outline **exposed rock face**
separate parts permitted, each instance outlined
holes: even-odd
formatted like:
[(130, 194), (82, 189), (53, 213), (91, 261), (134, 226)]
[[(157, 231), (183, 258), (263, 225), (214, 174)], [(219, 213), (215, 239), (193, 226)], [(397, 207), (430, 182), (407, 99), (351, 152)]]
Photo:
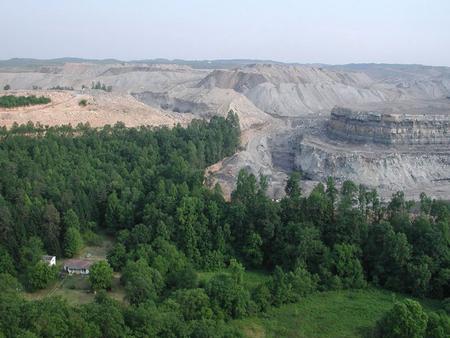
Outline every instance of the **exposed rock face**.
[(420, 151), (411, 151), (372, 147), (354, 148), (345, 143), (334, 143), (311, 137), (305, 137), (300, 144), (300, 150), (297, 154), (295, 161), (297, 167), (301, 169), (310, 180), (324, 181), (329, 175), (341, 182), (348, 179), (370, 186), (399, 189), (417, 184), (425, 184), (433, 182), (450, 180), (450, 150), (431, 151), (424, 148)]
[(450, 144), (450, 115), (446, 114), (435, 115), (399, 114), (386, 114), (370, 111), (355, 111), (344, 108), (336, 107), (332, 110), (330, 120), (327, 127), (327, 133), (331, 137), (346, 141), (360, 143), (374, 143), (404, 145), (427, 145), (438, 144), (436, 145)]
[(362, 184), (380, 189), (386, 197), (398, 190), (407, 190), (410, 196), (415, 197), (423, 190), (433, 196), (447, 198), (450, 191), (450, 106), (444, 101), (432, 102), (416, 102), (412, 104), (415, 108), (410, 110), (408, 104), (403, 107), (404, 111), (409, 113), (400, 114), (402, 107), (393, 105), (381, 107), (377, 111), (373, 109), (360, 109), (334, 108), (329, 119), (325, 124), (323, 132), (315, 135), (305, 135), (299, 139), (295, 160), (295, 166), (303, 171), (306, 177), (312, 180), (323, 181), (330, 175), (340, 182), (349, 179)]

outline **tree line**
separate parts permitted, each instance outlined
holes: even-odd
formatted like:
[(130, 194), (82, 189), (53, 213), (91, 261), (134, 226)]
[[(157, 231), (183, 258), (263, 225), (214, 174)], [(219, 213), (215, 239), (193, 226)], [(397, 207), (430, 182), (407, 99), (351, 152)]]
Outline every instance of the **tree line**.
[(111, 92), (112, 90), (112, 86), (110, 85), (106, 86), (105, 84), (100, 82), (101, 81), (96, 81), (98, 82), (92, 82), (91, 89), (104, 90), (102, 91)]
[(34, 105), (47, 104), (51, 102), (51, 99), (43, 96), (37, 97), (34, 95), (26, 96), (4, 95), (5, 96), (0, 96), (0, 107), (8, 108), (12, 108), (26, 106)]

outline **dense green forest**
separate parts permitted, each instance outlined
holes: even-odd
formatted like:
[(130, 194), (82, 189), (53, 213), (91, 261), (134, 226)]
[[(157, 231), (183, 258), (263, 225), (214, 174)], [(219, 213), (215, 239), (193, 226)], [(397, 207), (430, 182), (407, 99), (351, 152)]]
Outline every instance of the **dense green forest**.
[(51, 99), (43, 96), (37, 97), (35, 95), (25, 96), (3, 95), (5, 96), (0, 96), (0, 107), (8, 108), (12, 108), (26, 106), (35, 105), (46, 104), (51, 102)]
[[(329, 290), (362, 289), (369, 285), (421, 297), (429, 297), (441, 301), (443, 310), (450, 295), (450, 203), (422, 196), (419, 204), (407, 201), (401, 191), (383, 204), (376, 192), (346, 181), (338, 191), (333, 180), (317, 185), (309, 196), (302, 196), (299, 174), (293, 173), (286, 185), (286, 197), (277, 203), (266, 196), (267, 179), (241, 171), (230, 201), (225, 201), (218, 186), (211, 190), (204, 186), (204, 171), (207, 166), (233, 154), (239, 146), (239, 120), (231, 111), (226, 118), (214, 117), (208, 122), (195, 119), (187, 128), (127, 128), (121, 123), (95, 130), (87, 125), (52, 127), (28, 124), (0, 130), (0, 288), (0, 336), (13, 337), (233, 337), (242, 335), (228, 321), (263, 313), (271, 308), (300, 301), (310, 294)], [(74, 257), (84, 242), (95, 241), (98, 232), (106, 232), (115, 238), (115, 245), (108, 254), (107, 261), (96, 264), (89, 278), (96, 297), (94, 303), (73, 307), (62, 298), (50, 297), (37, 301), (23, 300), (21, 289), (34, 290), (46, 287), (57, 278), (57, 271), (41, 262), (41, 254)], [(413, 301), (399, 302), (381, 321), (374, 334), (390, 337), (447, 337), (450, 333), (449, 317), (443, 312), (427, 314)], [(113, 270), (120, 273), (127, 301), (124, 305), (108, 296)], [(251, 285), (244, 281), (245, 269), (262, 271), (271, 277)], [(217, 272), (207, 280), (199, 280), (199, 270)]]

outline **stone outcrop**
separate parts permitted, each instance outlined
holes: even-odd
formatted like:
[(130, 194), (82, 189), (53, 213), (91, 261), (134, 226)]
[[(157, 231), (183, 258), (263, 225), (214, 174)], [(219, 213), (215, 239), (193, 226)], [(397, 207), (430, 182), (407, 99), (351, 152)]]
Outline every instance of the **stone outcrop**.
[(386, 114), (374, 111), (364, 111), (347, 109), (347, 108), (336, 107), (332, 110), (330, 119), (327, 126), (327, 133), (330, 137), (341, 140), (354, 143), (378, 143), (388, 145), (450, 145), (450, 114)]
[(332, 111), (329, 120), (325, 121), (323, 132), (312, 135), (307, 134), (299, 138), (295, 159), (295, 167), (303, 172), (306, 178), (316, 181), (323, 181), (330, 176), (335, 178), (338, 183), (349, 179), (370, 187), (378, 188), (385, 198), (398, 190), (403, 190), (412, 198), (417, 198), (422, 190), (433, 196), (447, 199), (450, 193), (450, 105), (446, 101), (428, 102), (413, 102), (409, 105), (404, 104), (396, 106), (394, 104), (374, 107), (357, 107), (352, 109), (335, 107)]
[(301, 139), (300, 149), (295, 159), (296, 166), (302, 170), (307, 178), (323, 182), (328, 176), (332, 176), (339, 182), (349, 179), (359, 183), (375, 187), (391, 188), (395, 191), (418, 184), (426, 184), (432, 182), (442, 182), (450, 180), (450, 150), (445, 151), (427, 151), (423, 149), (419, 151), (403, 151), (373, 147), (356, 148), (344, 143), (327, 142), (318, 138), (309, 136)]

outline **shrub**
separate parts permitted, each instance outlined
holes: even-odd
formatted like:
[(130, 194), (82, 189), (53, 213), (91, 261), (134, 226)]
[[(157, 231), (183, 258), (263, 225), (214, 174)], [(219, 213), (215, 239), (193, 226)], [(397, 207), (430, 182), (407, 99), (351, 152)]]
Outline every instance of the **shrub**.
[(450, 318), (444, 313), (437, 313), (433, 312), (429, 314), (429, 316), (426, 331), (426, 338), (441, 338), (450, 337)]
[(49, 286), (51, 282), (55, 281), (57, 277), (57, 270), (55, 266), (50, 267), (46, 263), (39, 261), (37, 264), (29, 268), (26, 274), (26, 277), (28, 289), (32, 291), (45, 288)]
[(427, 326), (428, 317), (419, 303), (410, 299), (407, 299), (402, 302), (397, 302), (391, 310), (387, 312), (383, 318), (377, 323), (379, 335), (383, 337), (396, 338), (410, 337), (408, 338), (419, 338), (424, 337)]
[(270, 290), (269, 289), (265, 283), (260, 283), (262, 284), (258, 284), (252, 291), (251, 294), (251, 298), (255, 304), (259, 312), (264, 312), (268, 310), (271, 304), (270, 302), (271, 298)]
[(222, 312), (227, 318), (241, 318), (248, 314), (250, 310), (250, 294), (243, 286), (237, 283), (233, 277), (228, 274), (223, 273), (215, 276), (206, 284), (206, 291), (210, 299), (213, 310), (218, 314)]
[(105, 261), (99, 261), (92, 265), (90, 269), (89, 281), (90, 281), (92, 289), (96, 291), (104, 289), (110, 289), (112, 281), (113, 275), (113, 271), (109, 264)]
[(81, 99), (79, 102), (79, 106), (85, 107), (86, 105), (87, 107), (87, 100), (85, 99)]
[(448, 314), (450, 315), (450, 298), (447, 298), (443, 300), (442, 303), (444, 309), (447, 313)]

